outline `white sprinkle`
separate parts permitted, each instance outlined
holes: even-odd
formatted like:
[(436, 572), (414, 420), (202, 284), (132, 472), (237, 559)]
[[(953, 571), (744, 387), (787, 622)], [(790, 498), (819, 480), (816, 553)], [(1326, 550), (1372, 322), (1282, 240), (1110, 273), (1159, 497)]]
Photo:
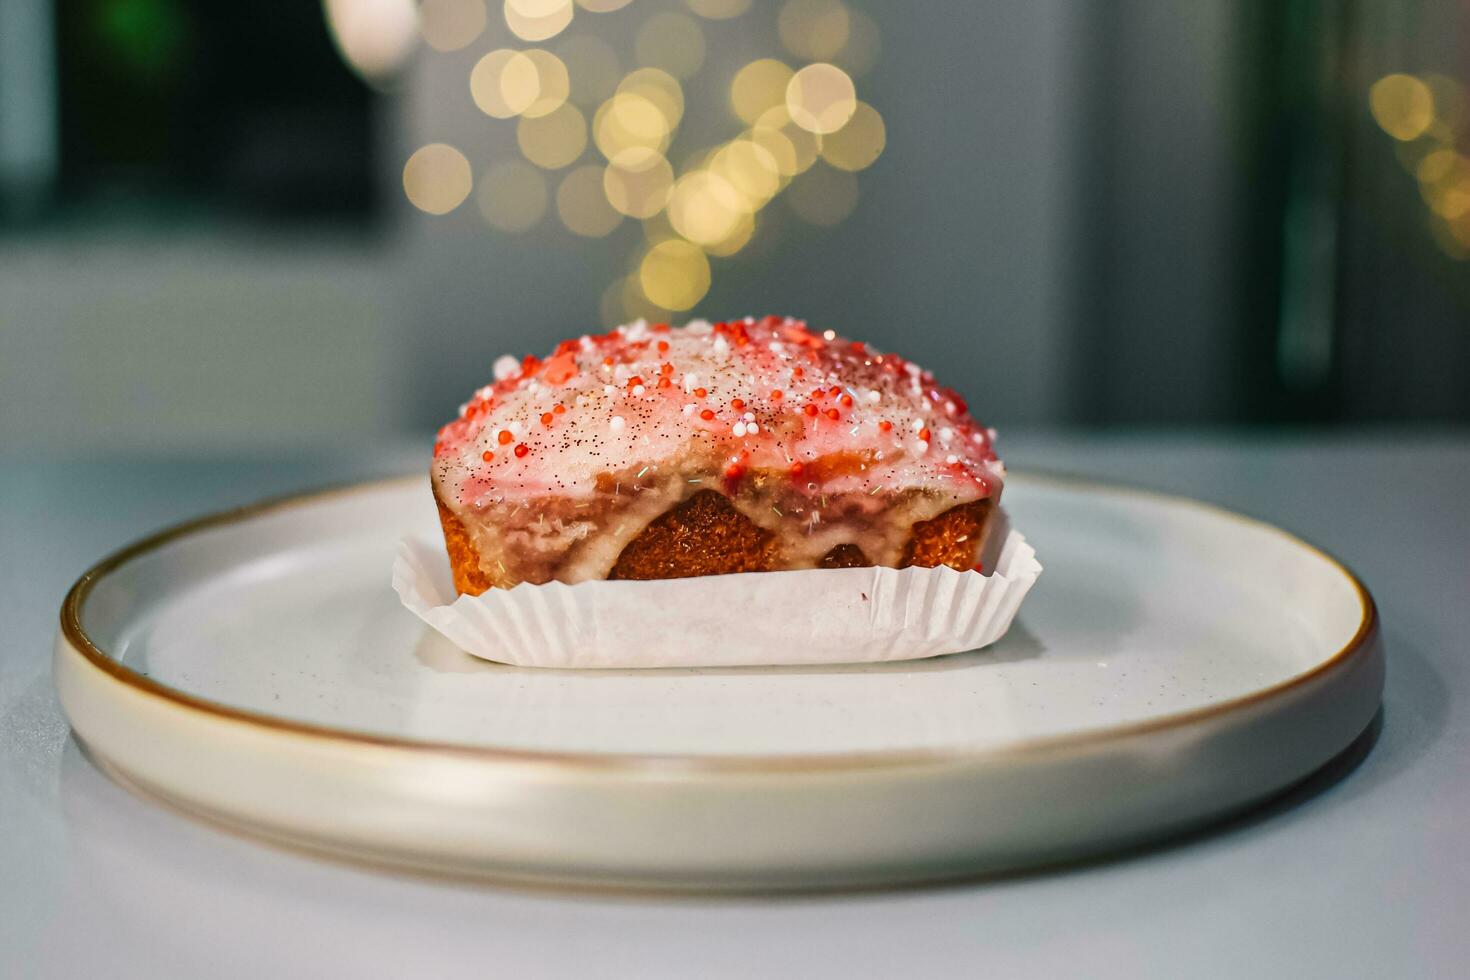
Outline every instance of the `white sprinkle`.
[[(987, 428), (985, 431), (987, 436), (992, 440), (996, 439), (998, 434), (996, 429), (992, 428)], [(977, 441), (979, 441), (978, 434), (977, 435)]]
[(646, 390), (644, 386), (640, 384), (641, 385), (635, 385), (631, 390), (631, 394), (636, 397), (645, 394)]
[(711, 332), (712, 326), (708, 320), (702, 319), (695, 319), (689, 321), (686, 325), (685, 329), (687, 333), (694, 335), (703, 335)]
[(745, 436), (746, 432), (746, 424), (743, 422), (736, 422), (733, 428), (733, 433), (737, 438)]
[(683, 387), (686, 392), (692, 391), (698, 384), (699, 376), (697, 372), (689, 372), (684, 375), (683, 382)]
[(823, 332), (822, 336), (829, 342), (833, 341), (837, 338), (834, 330), (828, 329)]
[(746, 429), (749, 434), (754, 434), (759, 432), (759, 428), (758, 423), (751, 421), (746, 423)]
[(496, 381), (503, 381), (515, 376), (520, 372), (520, 362), (514, 357), (510, 355), (502, 355), (493, 364), (492, 374)]
[(729, 347), (728, 343), (723, 336), (718, 336), (713, 343), (713, 349), (716, 355), (723, 357), (729, 353)]
[(626, 424), (624, 418), (617, 415), (615, 415), (610, 418), (609, 423), (610, 429), (615, 432), (622, 430)]
[(912, 427), (913, 431), (918, 432), (924, 428), (923, 419), (915, 418), (912, 423)]
[(870, 403), (878, 403), (881, 399), (881, 395), (879, 391), (875, 390), (870, 390), (866, 396), (866, 400)]
[(682, 412), (685, 416), (691, 416), (694, 412), (696, 408), (695, 403), (688, 403), (683, 407)]
[(580, 349), (584, 352), (591, 352), (594, 348), (593, 341), (589, 335), (583, 335), (579, 340)]
[(749, 422), (755, 420), (755, 415), (751, 412), (747, 412), (742, 415), (743, 420)]
[(948, 427), (944, 427), (939, 430), (939, 436), (941, 441), (946, 444), (950, 442), (954, 435), (954, 430)]
[(957, 408), (953, 401), (946, 401), (944, 406), (947, 414), (952, 415), (956, 414)]
[(507, 429), (514, 435), (518, 437), (522, 433), (522, 428), (519, 421), (512, 421), (507, 425)]
[(469, 403), (462, 403), (459, 407), (458, 414), (462, 416), (465, 415), (469, 407)]
[(955, 464), (959, 462), (959, 456), (951, 454), (946, 457), (946, 462), (951, 465)]
[(776, 341), (773, 341), (768, 344), (768, 349), (774, 353), (778, 353), (782, 352), (782, 347), (780, 343)]
[(493, 388), (490, 386), (483, 386), (475, 392), (475, 395), (482, 400), (490, 398), (493, 393)]
[(612, 396), (615, 392), (616, 389), (611, 385), (604, 384), (603, 391), (604, 395), (608, 396)]

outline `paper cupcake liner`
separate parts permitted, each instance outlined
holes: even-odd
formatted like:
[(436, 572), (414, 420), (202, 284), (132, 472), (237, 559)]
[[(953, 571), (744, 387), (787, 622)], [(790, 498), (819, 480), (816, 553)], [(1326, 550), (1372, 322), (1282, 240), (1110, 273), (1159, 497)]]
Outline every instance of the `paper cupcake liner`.
[(1002, 519), (991, 535), (992, 573), (960, 572), (946, 567), (897, 569), (882, 567), (761, 572), (650, 581), (597, 581), (568, 585), (556, 582), (490, 590), (479, 596), (455, 595), (442, 545), (408, 537), (401, 541), (393, 568), (393, 585), (404, 606), (461, 648), (477, 657), (518, 666), (557, 668), (710, 667), (878, 662), (928, 657), (982, 648), (1004, 636), (1041, 569), (1032, 547)]

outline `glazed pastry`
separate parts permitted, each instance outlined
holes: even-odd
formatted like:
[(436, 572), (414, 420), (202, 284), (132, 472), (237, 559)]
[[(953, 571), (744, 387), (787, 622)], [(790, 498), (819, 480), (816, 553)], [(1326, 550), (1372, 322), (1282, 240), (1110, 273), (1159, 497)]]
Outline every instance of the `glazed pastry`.
[(437, 435), (431, 479), (458, 591), (469, 594), (526, 583), (668, 578), (744, 572), (879, 565), (977, 568), (1005, 473), (992, 447), (993, 432), (974, 423), (961, 397), (910, 362), (790, 318), (770, 317), (717, 323), (696, 320), (680, 328), (636, 322), (608, 333), (563, 342), (548, 359), (498, 360), (494, 384), (481, 389)]

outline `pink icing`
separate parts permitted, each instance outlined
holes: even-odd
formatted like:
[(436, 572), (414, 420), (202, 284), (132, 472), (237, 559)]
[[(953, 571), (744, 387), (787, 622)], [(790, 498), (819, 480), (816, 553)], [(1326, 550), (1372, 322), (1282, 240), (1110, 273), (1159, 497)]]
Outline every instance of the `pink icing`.
[[(714, 324), (696, 320), (680, 328), (637, 322), (606, 334), (565, 341), (544, 361), (528, 356), (517, 369), (497, 365), (501, 380), (479, 391), (438, 435), (433, 473), (441, 496), (458, 510), (546, 496), (575, 497), (595, 494), (599, 476), (640, 464), (656, 469), (694, 458), (718, 463), (728, 489), (753, 470), (785, 471), (811, 494), (907, 489), (936, 489), (955, 499), (974, 499), (999, 493), (1004, 471), (994, 452), (991, 432), (973, 421), (961, 396), (936, 384), (933, 375), (893, 354), (882, 354), (864, 343), (812, 331), (800, 320), (770, 316)], [(833, 460), (861, 461), (833, 466)]]

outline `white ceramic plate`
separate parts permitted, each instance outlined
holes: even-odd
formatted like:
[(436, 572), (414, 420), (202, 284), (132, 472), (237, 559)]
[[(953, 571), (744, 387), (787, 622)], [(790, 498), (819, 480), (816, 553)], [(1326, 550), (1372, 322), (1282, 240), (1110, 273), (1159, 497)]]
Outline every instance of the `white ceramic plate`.
[(64, 604), (54, 666), (62, 703), (76, 731), (108, 771), (187, 810), (273, 839), (404, 867), (506, 878), (678, 888), (773, 888), (865, 884), (986, 872), (1065, 860), (1170, 834), (1246, 806), (1304, 777), (1344, 747), (1370, 723), (1381, 695), (1383, 663), (1371, 598), (1337, 562), (1279, 529), (1203, 504), (1133, 490), (1016, 474), (1006, 485), (1006, 507), (1046, 560), (1047, 571), (1004, 641), (984, 651), (919, 661), (844, 667), (549, 671), (488, 664), (459, 651), (401, 607), (388, 582), (396, 544), (404, 531), (433, 534), (437, 523), (426, 479), (401, 479), (269, 503), (171, 529), (105, 560), (79, 581)]

